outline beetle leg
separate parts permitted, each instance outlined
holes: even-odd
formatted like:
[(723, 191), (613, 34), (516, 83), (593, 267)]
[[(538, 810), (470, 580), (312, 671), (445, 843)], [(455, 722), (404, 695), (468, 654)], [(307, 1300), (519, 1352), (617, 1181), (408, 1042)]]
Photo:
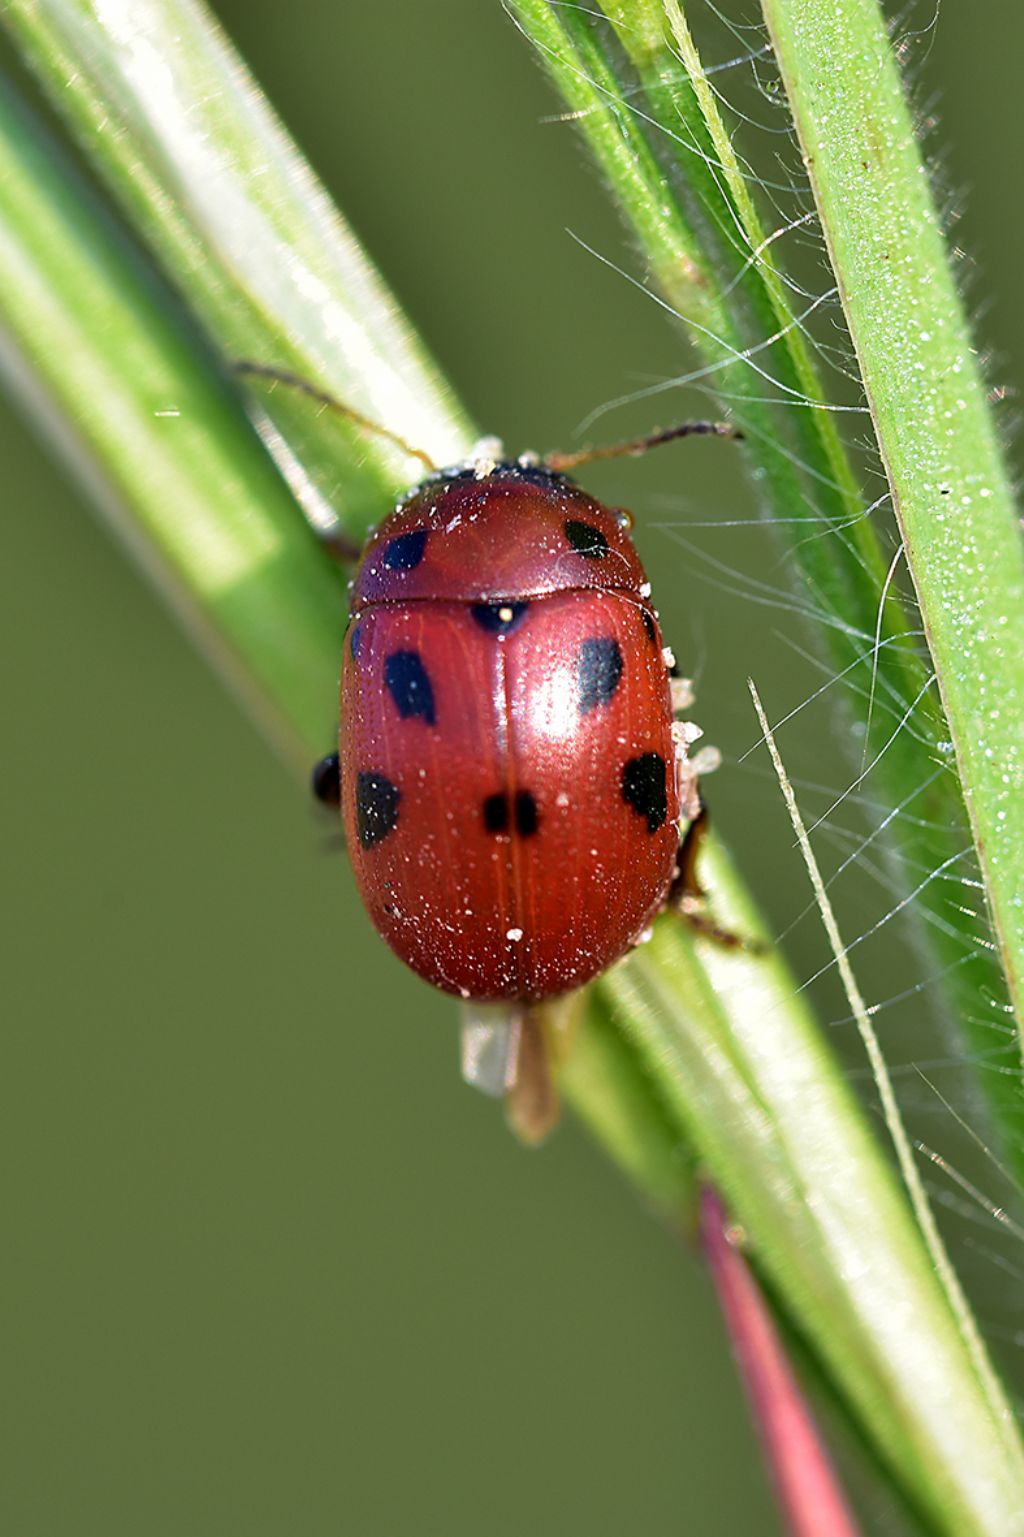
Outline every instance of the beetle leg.
[(530, 1004), (517, 1002), (495, 1003), (466, 1000), (462, 1006), (461, 1045), (463, 1080), (489, 1096), (505, 1099), (507, 1121), (517, 1137), (527, 1145), (536, 1146), (553, 1130), (559, 1119), (560, 1106), (552, 1075), (547, 1038), (538, 1013)]
[[(729, 948), (743, 946), (742, 939), (715, 924), (704, 910), (704, 893), (697, 880), (696, 867), (699, 850), (709, 824), (708, 811), (700, 791), (700, 774), (717, 766), (717, 750), (705, 748), (691, 759), (690, 748), (704, 733), (693, 721), (673, 721), (672, 731), (675, 748), (675, 768), (681, 815), (688, 825), (680, 843), (676, 867), (665, 905), (675, 911), (696, 931)], [(691, 681), (674, 676), (671, 681), (673, 712), (688, 708), (694, 700)]]
[(362, 552), (362, 546), (358, 541), (345, 534), (339, 527), (335, 526), (325, 531), (317, 531), (318, 539), (324, 551), (340, 564), (347, 567), (356, 564)]
[(341, 774), (339, 753), (335, 751), (320, 760), (314, 765), (311, 776), (311, 788), (316, 799), (326, 806), (337, 809), (341, 804)]
[(538, 1013), (527, 1004), (521, 1007), (521, 1019), (515, 1077), (505, 1094), (506, 1117), (510, 1127), (519, 1140), (529, 1146), (540, 1145), (556, 1126), (560, 1117), (560, 1104), (552, 1073), (548, 1044)]
[(430, 474), (435, 473), (439, 467), (425, 450), (410, 444), (393, 430), (368, 417), (348, 404), (339, 400), (314, 382), (289, 369), (246, 359), (237, 359), (230, 364), (231, 370), (236, 376), (260, 379), (272, 386), (280, 385), (303, 394), (325, 409), (345, 418), (362, 431), (385, 439), (409, 457), (419, 460)]
[(701, 845), (709, 829), (709, 811), (697, 790), (699, 810), (690, 822), (680, 842), (676, 868), (666, 901), (666, 908), (677, 913), (695, 933), (726, 949), (740, 949), (753, 954), (762, 953), (765, 947), (762, 942), (748, 938), (716, 923), (705, 907), (706, 895), (697, 878), (696, 868)]
[(667, 906), (682, 910), (685, 903), (702, 900), (705, 894), (697, 879), (696, 865), (700, 847), (709, 826), (709, 814), (706, 806), (698, 791), (699, 807), (697, 815), (690, 821), (680, 841), (676, 867), (667, 898)]
[(675, 911), (695, 932), (726, 948), (747, 948), (746, 942), (741, 936), (718, 925), (705, 910), (705, 893), (698, 880), (696, 870), (700, 849), (709, 828), (709, 812), (698, 791), (699, 805), (697, 814), (690, 822), (680, 842), (676, 869), (667, 899), (668, 908)]
[[(666, 899), (666, 908), (677, 913), (694, 931), (726, 948), (760, 949), (759, 945), (717, 924), (705, 909), (705, 894), (697, 880), (696, 868), (700, 847), (709, 827), (709, 814), (700, 789), (701, 777), (719, 767), (720, 755), (716, 748), (704, 746), (691, 758), (690, 747), (704, 735), (702, 729), (693, 722), (676, 719), (671, 726), (675, 748), (675, 769), (681, 816), (688, 824), (680, 842), (675, 871)], [(672, 674), (670, 680), (673, 714), (688, 709), (693, 702), (693, 688), (690, 680)]]
[(557, 472), (570, 471), (595, 461), (624, 457), (638, 457), (655, 447), (694, 435), (705, 436), (710, 435), (742, 441), (743, 433), (731, 423), (710, 421), (691, 421), (655, 431), (642, 438), (605, 446), (570, 452), (548, 454), (543, 461), (549, 468)]

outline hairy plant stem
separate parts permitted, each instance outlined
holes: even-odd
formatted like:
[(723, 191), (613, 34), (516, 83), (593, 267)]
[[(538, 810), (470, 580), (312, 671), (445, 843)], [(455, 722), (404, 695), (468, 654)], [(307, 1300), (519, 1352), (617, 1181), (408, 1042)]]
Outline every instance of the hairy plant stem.
[[(516, 20), (538, 50), (588, 142), (650, 266), (654, 287), (668, 309), (682, 320), (711, 380), (745, 434), (767, 516), (775, 519), (809, 594), (805, 612), (845, 686), (845, 709), (858, 723), (865, 761), (855, 784), (870, 776), (886, 807), (871, 837), (890, 850), (903, 908), (913, 918), (942, 972), (949, 1024), (960, 1046), (991, 1069), (965, 1076), (964, 1092), (989, 1103), (1015, 1168), (1024, 1176), (1024, 1098), (1014, 1073), (1021, 1061), (1001, 1013), (1006, 986), (997, 959), (973, 916), (949, 896), (949, 881), (970, 874), (971, 842), (960, 786), (941, 744), (948, 736), (917, 624), (894, 597), (893, 554), (884, 549), (843, 448), (772, 245), (767, 238), (677, 0), (611, 0), (603, 7), (642, 90), (628, 90), (616, 49), (587, 10), (536, 0), (511, 0)], [(821, 538), (821, 518), (832, 534)], [(809, 525), (793, 517), (802, 508)]]
[[(787, 90), (869, 403), (956, 755), (998, 946), (1020, 1030), (1024, 1030), (1024, 541), (983, 380), (946, 254), (940, 226), (886, 27), (876, 0), (762, 0)], [(1020, 1081), (1013, 1077), (1011, 1087), (1024, 1105)]]
[[(582, 1002), (582, 1047), (564, 1064), (562, 1082), (616, 1159), (639, 1180), (650, 1199), (678, 1219), (697, 1159), (712, 1172), (782, 1307), (897, 1482), (942, 1532), (1004, 1537), (1024, 1504), (1018, 1467), (977, 1377), (907, 1201), (781, 957), (719, 951), (671, 919)], [(73, 438), (96, 482), (114, 485), (127, 536), (182, 594), (231, 652), (233, 673), (259, 681), (259, 694), (295, 746), (317, 754), (332, 716), (343, 609), (340, 582), (245, 422), (229, 381), (140, 254), (122, 239), (6, 93), (0, 100), (0, 308), (13, 350), (49, 406), (52, 426)], [(221, 193), (243, 207), (266, 196), (266, 165), (250, 144), (236, 162), (231, 147), (266, 128), (243, 67), (196, 6), (167, 0), (133, 0), (130, 16), (111, 0), (101, 18), (84, 4), (42, 0), (16, 9), (41, 73), (53, 83), (83, 142), (226, 361), (243, 354), (266, 359), (282, 335), (313, 337), (318, 303), (333, 318), (359, 308), (344, 272), (365, 273), (364, 255), (339, 265), (331, 242), (350, 238), (322, 207), (315, 232), (304, 226), (294, 263), (282, 228), (256, 218), (238, 296), (204, 178), (212, 161), (227, 178)], [(276, 452), (294, 484), (330, 485), (346, 438), (291, 429), (282, 407)], [(700, 871), (717, 917), (740, 933), (764, 938), (764, 926), (720, 844), (708, 842)], [(403, 485), (403, 465), (365, 454), (343, 466), (348, 511)], [(369, 306), (332, 367), (355, 378), (365, 362), (374, 376), (393, 329)], [(145, 100), (143, 62), (158, 43), (172, 48), (175, 113)], [(191, 132), (193, 112), (203, 118), (203, 154), (184, 158), (166, 137)], [(271, 273), (278, 284), (261, 322), (243, 296)], [(439, 397), (416, 408), (436, 412), (438, 440), (462, 418)], [(397, 389), (387, 422), (410, 440), (418, 436)], [(292, 166), (297, 153), (274, 122), (265, 150)], [(107, 100), (118, 104), (122, 133), (97, 133)], [(218, 264), (215, 285), (201, 260), (176, 265), (180, 253), (198, 251)]]

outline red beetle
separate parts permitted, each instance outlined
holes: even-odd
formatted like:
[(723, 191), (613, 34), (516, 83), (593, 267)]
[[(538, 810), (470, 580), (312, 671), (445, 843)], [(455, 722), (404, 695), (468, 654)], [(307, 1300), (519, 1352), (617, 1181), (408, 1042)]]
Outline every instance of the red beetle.
[(373, 535), (356, 573), (343, 663), (341, 754), (342, 814), (356, 877), (369, 914), (392, 949), (428, 982), (465, 999), (536, 1001), (579, 987), (634, 946), (669, 893), (679, 849), (680, 791), (670, 683), (661, 634), (625, 515), (610, 512), (557, 472), (528, 464), (499, 463), (443, 474), (416, 488)]
[[(545, 1076), (532, 1004), (578, 988), (633, 948), (686, 877), (680, 853), (680, 820), (693, 826), (700, 815), (696, 768), (686, 751), (700, 730), (674, 719), (687, 687), (674, 684), (646, 577), (629, 535), (630, 515), (608, 510), (573, 483), (564, 471), (591, 459), (631, 453), (693, 433), (739, 436), (726, 424), (696, 422), (613, 448), (507, 462), (483, 444), (468, 464), (431, 474), (381, 523), (358, 560), (344, 649), (340, 749), (313, 773), (316, 794), (341, 806), (350, 855), (363, 899), (377, 929), (399, 957), (431, 984), (468, 1000), (511, 1004), (504, 1026), (470, 1021), (463, 1063), (469, 1078), (495, 1093), (515, 1086), (527, 1053), (534, 1088)], [(290, 373), (242, 363), (238, 370), (294, 385), (425, 460), (423, 455)], [(531, 1134), (547, 1128), (551, 1098), (540, 1093), (541, 1107), (519, 1119)]]

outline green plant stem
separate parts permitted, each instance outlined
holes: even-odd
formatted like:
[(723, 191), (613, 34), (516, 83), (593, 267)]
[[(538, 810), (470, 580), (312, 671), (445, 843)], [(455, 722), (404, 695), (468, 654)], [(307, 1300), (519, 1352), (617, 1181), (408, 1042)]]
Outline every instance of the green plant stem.
[[(403, 435), (443, 464), (464, 455), (472, 431), (373, 267), (210, 14), (193, 0), (131, 0), (103, 5), (87, 0), (3, 0), (2, 19), (172, 282), (182, 290), (224, 361), (251, 360), (292, 370), (378, 422), (404, 424)], [(254, 382), (247, 389), (266, 441), (311, 519), (326, 524), (333, 518), (360, 540), (396, 486), (409, 482), (416, 469), (405, 456), (332, 413), (314, 410), (299, 393)]]
[(90, 487), (95, 498), (205, 649), (243, 694), (290, 760), (298, 763), (302, 743), (329, 732), (345, 606), (344, 583), (324, 559), (231, 389), (179, 310), (46, 144), (38, 124), (20, 108), (6, 80), (0, 98), (0, 264), (6, 364), (22, 392), (29, 388), (40, 419)]
[(901, 1174), (936, 1276), (942, 1286), (975, 1369), (976, 1376), (999, 1424), (1008, 1431), (1011, 1448), (1015, 1443), (1011, 1412), (991, 1364), (936, 1222), (894, 1092), (891, 1075), (842, 938), (828, 893), (789, 779), (755, 685), (749, 684), (757, 714), (803, 857), (846, 996), (854, 1013), (879, 1098), (880, 1106)]
[[(917, 920), (942, 969), (955, 1048), (992, 1063), (994, 1039), (1004, 1047), (998, 1070), (965, 1077), (964, 1093), (988, 1101), (1004, 1136), (1009, 1160), (1024, 1174), (1024, 1101), (1016, 1074), (1021, 1058), (1001, 1011), (1005, 987), (997, 957), (978, 935), (975, 917), (950, 899), (938, 872), (964, 872), (972, 845), (956, 775), (935, 770), (947, 734), (915, 636), (919, 626), (902, 612), (887, 576), (891, 561), (863, 504), (810, 356), (720, 114), (677, 0), (611, 0), (603, 7), (638, 77), (643, 95), (624, 89), (622, 72), (588, 10), (536, 0), (510, 0), (517, 22), (537, 49), (578, 123), (648, 261), (654, 283), (673, 312), (683, 319), (710, 380), (726, 394), (733, 417), (746, 433), (762, 500), (789, 546), (809, 594), (808, 617), (826, 645), (837, 676), (846, 684), (846, 705), (861, 727), (865, 760), (885, 802), (910, 814), (884, 816), (884, 834), (907, 912)], [(793, 514), (803, 508), (815, 537)], [(831, 527), (831, 537), (819, 537), (823, 517)]]
[[(717, 951), (671, 918), (657, 926), (654, 940), (602, 981), (600, 1029), (613, 1018), (618, 1038), (594, 1035), (563, 1081), (611, 1152), (661, 1206), (684, 1198), (694, 1156), (708, 1167), (746, 1230), (752, 1256), (842, 1397), (916, 1505), (932, 1513), (937, 1531), (1005, 1537), (1024, 1502), (1019, 1471), (976, 1376), (905, 1199), (780, 957)], [(25, 123), (7, 92), (0, 100), (0, 307), (13, 342), (104, 480), (116, 486), (130, 532), (230, 645), (237, 671), (253, 677), (294, 740), (316, 753), (335, 708), (335, 677), (341, 626), (340, 582), (280, 484), (213, 364), (158, 286), (140, 276), (138, 262), (49, 150), (39, 125)], [(721, 920), (753, 938), (764, 933), (758, 915), (719, 846), (709, 843), (700, 872)], [(248, 553), (256, 529), (261, 560), (248, 559), (234, 584), (230, 556)], [(167, 421), (184, 421), (189, 437), (169, 439)], [(178, 419), (155, 414), (166, 407), (184, 412)], [(619, 1059), (629, 1064), (618, 1092)], [(281, 257), (272, 241), (266, 259)]]
[[(237, 394), (168, 290), (96, 202), (5, 78), (0, 98), (0, 363), (14, 388), (193, 636), (302, 779), (336, 731), (338, 663), (347, 611), (344, 575), (310, 530), (246, 416)], [(577, 1047), (565, 1069), (563, 1089), (580, 1116), (661, 1216), (679, 1223), (693, 1199), (692, 1157), (622, 1033), (597, 1006), (577, 1020)], [(379, 472), (366, 469), (368, 487)]]
[[(729, 138), (699, 102), (699, 84), (679, 83), (678, 61), (659, 0), (624, 0), (608, 8), (645, 84), (651, 120), (673, 127), (662, 143), (676, 150), (694, 191), (685, 209), (676, 198), (582, 11), (519, 0), (517, 13), (567, 94), (652, 263), (654, 277), (675, 311), (694, 324), (698, 347), (735, 396), (734, 414), (756, 449), (765, 501), (791, 534), (794, 509), (817, 508), (837, 530), (834, 539), (809, 538), (797, 523), (794, 550), (839, 673), (844, 675), (889, 805), (911, 807), (913, 815), (891, 819), (887, 832), (901, 859), (900, 883), (924, 921), (973, 1052), (991, 1060), (993, 1018), (979, 1015), (978, 998), (1000, 999), (1000, 971), (939, 879), (921, 881), (922, 872), (959, 868), (970, 841), (954, 777), (934, 774), (935, 745), (943, 737), (905, 621), (891, 599), (877, 612), (886, 565), (861, 504), (830, 413), (766, 402), (765, 380), (742, 360), (769, 333), (785, 337), (770, 353), (771, 369), (793, 394), (821, 400), (810, 357), (765, 255), (737, 275), (738, 252), (714, 237), (715, 227), (744, 228), (751, 251), (763, 244), (736, 166), (711, 174)], [(472, 431), (361, 250), (215, 24), (194, 0), (132, 0), (131, 6), (97, 8), (86, 0), (2, 0), (3, 20), (173, 281), (181, 287), (225, 361), (249, 358), (294, 369), (447, 462), (466, 452)], [(325, 527), (334, 517), (358, 540), (416, 466), (290, 390), (250, 382), (255, 421), (311, 520)], [(1024, 1101), (1011, 1074), (991, 1070), (979, 1081), (1006, 1133), (1009, 1154), (1024, 1170)], [(894, 727), (912, 702), (921, 737)], [(722, 180), (733, 189), (733, 206), (722, 208)], [(103, 131), (113, 115), (120, 132)]]
[[(653, 941), (602, 979), (599, 989), (621, 1009), (620, 1022), (748, 1238), (753, 1256), (897, 1480), (940, 1532), (1013, 1531), (1024, 1527), (1024, 1473), (1012, 1413), (997, 1391), (998, 1409), (982, 1383), (903, 1194), (859, 1113), (781, 957), (757, 958), (724, 951), (704, 939), (694, 943), (678, 923), (658, 925)], [(717, 917), (734, 931), (756, 938), (765, 934), (761, 918), (720, 847), (712, 844), (700, 869)], [(947, 1390), (968, 1374), (974, 1411), (986, 1408), (973, 1426), (952, 1424), (964, 1407)], [(988, 1466), (980, 1477), (977, 1456)]]
[(565, 1044), (554, 1052), (559, 1093), (662, 1220), (674, 1228), (687, 1227), (697, 1206), (694, 1149), (660, 1094), (658, 1083), (629, 1042), (609, 1002), (592, 988), (549, 1004), (546, 1011), (553, 1027), (551, 1034)]
[(882, 14), (874, 0), (763, 0), (763, 7), (787, 89), (869, 403), (952, 737), (998, 945), (1020, 1027), (1024, 1025), (1024, 544), (985, 389), (944, 248), (940, 224)]

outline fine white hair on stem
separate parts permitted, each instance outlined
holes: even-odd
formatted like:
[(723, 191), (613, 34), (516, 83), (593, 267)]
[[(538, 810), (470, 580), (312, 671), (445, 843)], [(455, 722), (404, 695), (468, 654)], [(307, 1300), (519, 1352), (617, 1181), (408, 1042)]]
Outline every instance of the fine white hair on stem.
[(785, 383), (755, 361), (756, 357), (782, 340), (793, 330), (803, 330), (809, 317), (823, 305), (836, 299), (837, 291), (834, 286), (815, 296), (801, 313), (793, 316), (786, 324), (747, 348), (737, 349), (691, 317), (684, 314), (617, 263), (589, 244), (573, 231), (568, 229), (568, 234), (590, 255), (649, 297), (656, 304), (685, 326), (707, 338), (722, 351), (723, 357), (677, 378), (673, 382), (678, 388), (720, 373), (735, 363), (745, 363), (784, 397), (817, 410), (840, 414), (869, 415), (868, 406), (861, 404), (846, 404), (813, 400), (803, 392)]
[(756, 686), (751, 678), (748, 683), (760, 724), (814, 892), (832, 952), (866, 1052), (900, 1171), (926, 1247), (993, 1417), (1011, 1448), (1016, 1445), (1012, 1423), (984, 1344), (941, 1237), (899, 1109), (889, 1071), (839, 929), (811, 843)]
[(908, 704), (904, 716), (871, 761), (844, 792), (821, 815), (812, 825), (810, 830), (814, 831), (843, 801), (852, 789), (856, 789), (874, 768), (892, 744), (917, 706), (930, 690), (935, 680), (935, 675), (932, 671), (925, 680), (914, 699)]
[(920, 1153), (925, 1157), (962, 1191), (979, 1208), (995, 1223), (1005, 1228), (1019, 1239), (1024, 1240), (1024, 1227), (1014, 1219), (1006, 1209), (986, 1196), (977, 1186), (958, 1170), (941, 1154), (919, 1139), (915, 1144)]
[(861, 768), (865, 769), (873, 715), (881, 635), (884, 620), (886, 599), (899, 562), (904, 552), (902, 542), (897, 547), (889, 567), (879, 596), (874, 644), (871, 655), (872, 667)]

